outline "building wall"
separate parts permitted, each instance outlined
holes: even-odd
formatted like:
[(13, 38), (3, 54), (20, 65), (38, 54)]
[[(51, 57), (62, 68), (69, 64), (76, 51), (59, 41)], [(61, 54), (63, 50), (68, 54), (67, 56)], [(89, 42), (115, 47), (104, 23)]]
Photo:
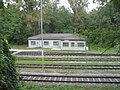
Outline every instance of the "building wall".
[[(33, 48), (37, 47), (36, 43), (37, 45), (37, 40), (28, 40), (28, 46), (29, 48)], [(31, 42), (35, 42), (35, 45), (32, 45)]]
[[(46, 48), (60, 48), (60, 40), (45, 40), (43, 42), (43, 47)], [(41, 42), (42, 44), (41, 40), (28, 40), (28, 46), (29, 48), (42, 47), (42, 45)], [(59, 43), (59, 45), (57, 46), (53, 45), (53, 43), (54, 41), (58, 41)], [(44, 45), (44, 42), (49, 42), (49, 45)], [(35, 43), (35, 45), (32, 45), (31, 42), (32, 41), (36, 42)]]
[[(66, 40), (62, 41), (58, 40), (44, 40), (43, 43), (43, 48), (57, 48), (63, 50), (85, 50), (89, 48), (87, 47), (86, 46), (86, 42), (84, 41), (70, 41)], [(42, 46), (41, 41), (42, 40), (28, 40), (28, 47), (30, 48), (41, 47)], [(57, 46), (53, 45), (53, 42), (55, 41), (59, 42), (59, 45)], [(78, 43), (84, 43), (84, 47), (78, 47)], [(63, 43), (66, 43), (66, 42), (69, 44), (66, 48), (65, 46), (64, 48)], [(44, 42), (49, 42), (49, 45), (44, 45)], [(71, 47), (71, 43), (74, 43), (74, 47)], [(32, 41), (32, 45), (31, 43)], [(34, 44), (35, 44), (35, 45), (34, 46)]]
[[(64, 40), (66, 41), (61, 41), (61, 50), (86, 50), (86, 42), (84, 41), (70, 41)], [(68, 47), (64, 47), (63, 44), (64, 42), (68, 42), (69, 44), (69, 46)], [(78, 47), (78, 43), (84, 43), (84, 47)], [(74, 47), (71, 47), (71, 43), (74, 43)]]
[[(45, 48), (60, 48), (60, 41), (61, 40), (44, 40), (43, 44), (44, 44), (45, 41), (49, 42), (49, 45), (44, 45), (42, 46)], [(53, 42), (56, 41), (59, 43), (59, 45), (57, 46), (53, 45)]]

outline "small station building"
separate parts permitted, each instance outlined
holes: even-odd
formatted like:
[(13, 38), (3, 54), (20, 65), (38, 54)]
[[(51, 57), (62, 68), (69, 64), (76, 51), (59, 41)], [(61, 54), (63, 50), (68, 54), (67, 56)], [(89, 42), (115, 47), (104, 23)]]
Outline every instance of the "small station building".
[[(89, 48), (87, 47), (86, 46), (86, 42), (85, 38), (82, 38), (80, 37), (76, 34), (70, 34), (66, 33), (68, 34), (43, 34), (43, 48), (57, 49), (60, 50), (86, 50)], [(41, 42), (42, 37), (40, 33), (39, 35), (36, 35), (28, 38), (28, 47), (31, 48), (42, 47), (42, 43), (41, 45), (42, 41)]]

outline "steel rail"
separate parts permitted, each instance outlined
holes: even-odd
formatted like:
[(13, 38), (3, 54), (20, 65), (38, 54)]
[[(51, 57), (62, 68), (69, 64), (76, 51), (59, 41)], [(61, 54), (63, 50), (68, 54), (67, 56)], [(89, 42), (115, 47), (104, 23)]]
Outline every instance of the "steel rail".
[[(55, 69), (109, 69), (114, 70), (112, 69), (118, 70), (116, 69), (120, 70), (120, 65), (45, 65), (44, 67), (48, 69), (52, 69), (50, 68)], [(34, 65), (16, 65), (17, 68), (42, 68), (42, 66), (40, 65), (36, 65), (32, 64)]]
[[(80, 62), (95, 62), (93, 61), (102, 62), (120, 62), (120, 60), (88, 60), (84, 59), (80, 60), (79, 58), (79, 60), (75, 60), (63, 59), (45, 59), (45, 61), (59, 61), (57, 62), (65, 61), (63, 62), (67, 61)], [(32, 61), (34, 60), (24, 59), (27, 60)], [(23, 58), (19, 60), (24, 60)], [(35, 60), (34, 61), (36, 61), (40, 61), (39, 60)]]
[[(90, 64), (82, 64), (84, 65), (80, 64), (82, 65), (74, 64), (45, 64), (45, 66), (101, 66), (101, 67), (105, 66), (109, 66), (110, 67), (115, 66), (120, 67), (120, 65), (102, 65)], [(23, 65), (36, 66), (41, 66), (41, 64), (16, 64), (19, 65)]]
[[(74, 60), (72, 59), (77, 60), (120, 60), (120, 57), (115, 58), (117, 57), (60, 57), (62, 58), (58, 57), (45, 57), (46, 60), (62, 60), (60, 59), (69, 60)], [(22, 59), (26, 60), (33, 59), (39, 59), (39, 57), (15, 57), (18, 59)]]
[[(53, 55), (62, 56), (87, 56), (85, 55), (90, 56), (120, 56), (120, 54), (106, 54), (92, 53), (86, 53), (88, 54), (84, 53), (77, 53), (79, 52), (75, 53), (72, 53), (68, 52), (70, 53), (66, 52), (44, 52), (44, 55), (47, 56), (55, 56)], [(41, 55), (41, 52), (36, 51), (32, 52), (33, 51), (29, 52), (31, 51), (27, 52), (28, 51), (24, 52), (26, 51), (22, 52), (22, 51), (16, 54), (17, 55), (35, 55), (33, 56), (37, 55), (37, 56)]]
[[(74, 75), (76, 76), (64, 75), (42, 75), (28, 74), (20, 74), (21, 80), (26, 81), (30, 81), (37, 82), (35, 81), (40, 82), (58, 82), (73, 83), (110, 83), (114, 84), (112, 83), (116, 84), (120, 84), (120, 76), (114, 76), (116, 75), (110, 76), (106, 75), (102, 76), (82, 76)], [(61, 77), (62, 79), (63, 80), (60, 79)], [(39, 79), (42, 78), (44, 79)]]

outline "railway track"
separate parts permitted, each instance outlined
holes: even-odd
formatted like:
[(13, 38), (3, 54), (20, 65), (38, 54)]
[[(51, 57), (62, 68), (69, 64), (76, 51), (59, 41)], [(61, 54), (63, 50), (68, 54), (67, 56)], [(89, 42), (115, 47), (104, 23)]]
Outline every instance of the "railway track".
[[(119, 63), (120, 62), (120, 58), (84, 58), (86, 57), (82, 58), (72, 58), (68, 57), (70, 58), (45, 58), (44, 57), (45, 61), (50, 61), (48, 62), (52, 61), (56, 61), (57, 63), (57, 61), (61, 62), (65, 61), (64, 62), (66, 61), (73, 62), (118, 62)], [(38, 61), (42, 58), (28, 57), (17, 57), (17, 60), (21, 61), (19, 60), (23, 61), (21, 60), (32, 61), (34, 60), (35, 61)]]
[(44, 60), (47, 61), (66, 61), (79, 62), (120, 62), (120, 60), (84, 60), (86, 59), (78, 60), (67, 60), (61, 59), (57, 59), (55, 60), (52, 59), (48, 60)]
[[(66, 62), (64, 61), (77, 62), (120, 62), (120, 58), (119, 60), (113, 60), (115, 59), (111, 60), (107, 60), (97, 59), (99, 60), (92, 59), (94, 60), (90, 59), (72, 59), (74, 60), (70, 59), (59, 59), (55, 58), (57, 59), (45, 59), (45, 61), (57, 61), (62, 62), (60, 61), (64, 62), (62, 61)], [(34, 60), (26, 59), (19, 59), (22, 60), (27, 60), (32, 61)], [(37, 60), (36, 59), (36, 61), (37, 61)]]
[(120, 75), (63, 75), (61, 74), (57, 75), (59, 74), (55, 75), (43, 74), (20, 74), (20, 78), (24, 81), (40, 82), (54, 82), (58, 83), (56, 82), (61, 83), (103, 83), (116, 84), (120, 84)]
[[(76, 65), (64, 64), (60, 65), (56, 64), (57, 65), (53, 64), (44, 64), (44, 68), (49, 69), (90, 69), (88, 70), (95, 69), (105, 69), (116, 70), (120, 70), (120, 65)], [(36, 64), (19, 64), (15, 66), (18, 68), (42, 68), (42, 65)]]
[[(102, 54), (96, 53), (98, 54), (94, 53), (84, 53), (74, 52), (76, 53), (68, 52), (44, 52), (44, 56), (120, 56), (120, 54)], [(34, 51), (22, 51), (15, 54), (16, 55), (25, 55), (36, 56), (40, 56), (41, 54), (41, 52), (36, 51), (32, 52)]]

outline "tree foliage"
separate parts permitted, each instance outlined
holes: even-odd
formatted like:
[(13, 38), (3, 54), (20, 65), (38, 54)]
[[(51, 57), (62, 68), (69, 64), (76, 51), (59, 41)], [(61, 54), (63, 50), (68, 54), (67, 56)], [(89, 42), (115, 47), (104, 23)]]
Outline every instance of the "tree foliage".
[(18, 87), (18, 75), (15, 68), (15, 59), (11, 54), (9, 51), (9, 48), (7, 40), (0, 35), (0, 90), (16, 90)]
[(86, 28), (87, 30), (83, 33), (88, 36), (90, 43), (98, 44), (99, 46), (106, 47), (110, 46), (113, 47), (117, 45), (119, 45), (120, 41), (120, 37), (119, 39), (120, 35), (120, 14), (116, 9), (113, 4), (113, 3), (110, 2), (108, 3), (104, 6), (100, 7), (98, 10), (94, 10), (88, 14), (86, 22)]
[[(5, 39), (5, 35), (4, 37), (3, 33), (4, 32), (0, 33), (0, 90), (17, 90), (18, 86), (18, 80), (19, 82), (17, 71), (16, 73), (15, 64), (15, 59), (11, 54), (9, 50), (10, 48), (8, 45), (7, 39)], [(5, 10), (4, 5), (2, 1), (0, 1), (0, 6), (2, 5), (2, 7), (0, 7), (0, 9), (2, 13), (1, 16), (3, 17), (1, 18), (0, 19), (5, 21), (6, 23), (6, 19), (9, 19), (7, 18), (6, 18), (5, 14)], [(0, 28), (1, 31), (1, 29), (6, 30), (8, 29), (4, 29), (6, 27), (2, 26), (4, 28)], [(4, 23), (6, 25), (3, 21), (2, 23)]]
[[(20, 44), (25, 43), (27, 39), (24, 38), (27, 38), (28, 35), (26, 30), (27, 30), (25, 22), (23, 22), (23, 16), (19, 16), (21, 15), (21, 12), (16, 10), (15, 6), (13, 5), (9, 5), (6, 7), (3, 8), (5, 9), (0, 9), (0, 17), (1, 15), (0, 20), (0, 31), (2, 35), (6, 36), (9, 41), (13, 40), (12, 41), (12, 43)], [(17, 41), (20, 40), (20, 42)], [(21, 35), (22, 33), (22, 37)]]
[(72, 20), (73, 20), (72, 14), (71, 14), (63, 7), (60, 8), (54, 11), (48, 13), (49, 16), (46, 18), (49, 18), (49, 22), (45, 22), (44, 20), (44, 29), (45, 33), (68, 33), (73, 32), (73, 28), (74, 28)]
[[(100, 46), (105, 47), (109, 46), (114, 47), (119, 44), (120, 41), (119, 37), (120, 29), (120, 4), (119, 0), (93, 0), (94, 3), (99, 2), (100, 6), (100, 7), (95, 10), (93, 10), (89, 13), (86, 12), (85, 8), (88, 4), (88, 0), (68, 0), (69, 3), (72, 10), (72, 12), (67, 9), (63, 6), (58, 8), (59, 0), (43, 0), (43, 29), (44, 33), (74, 33), (83, 34), (87, 36), (88, 36), (88, 38), (89, 42)], [(5, 35), (10, 43), (23, 44), (27, 43), (27, 37), (35, 35), (40, 33), (40, 1), (38, 0), (12, 0), (16, 2), (14, 3), (9, 4), (2, 10), (0, 10), (0, 16), (1, 14), (0, 21), (0, 30), (1, 34)], [(5, 5), (1, 3), (0, 8), (1, 8)]]
[[(40, 32), (40, 10), (39, 6), (40, 2), (36, 0), (13, 0), (16, 2), (11, 4), (9, 4), (4, 8), (5, 12), (3, 17), (2, 15), (2, 11), (0, 11), (1, 13), (0, 13), (2, 17), (0, 17), (0, 30), (3, 35), (6, 35), (7, 38), (10, 43), (23, 44), (27, 43), (27, 37), (41, 33)], [(44, 33), (65, 33), (65, 32), (69, 33), (73, 32), (74, 28), (73, 20), (73, 16), (66, 8), (62, 7), (58, 8), (57, 5), (57, 3), (60, 1), (53, 0), (53, 2), (49, 0), (43, 0), (43, 17)], [(22, 33), (22, 37), (21, 35)]]
[(84, 19), (86, 14), (85, 7), (87, 7), (88, 3), (88, 0), (68, 0), (68, 1), (73, 12), (74, 18), (74, 22), (73, 22), (75, 26), (76, 27), (74, 32), (78, 33), (85, 28), (84, 22), (83, 18)]

